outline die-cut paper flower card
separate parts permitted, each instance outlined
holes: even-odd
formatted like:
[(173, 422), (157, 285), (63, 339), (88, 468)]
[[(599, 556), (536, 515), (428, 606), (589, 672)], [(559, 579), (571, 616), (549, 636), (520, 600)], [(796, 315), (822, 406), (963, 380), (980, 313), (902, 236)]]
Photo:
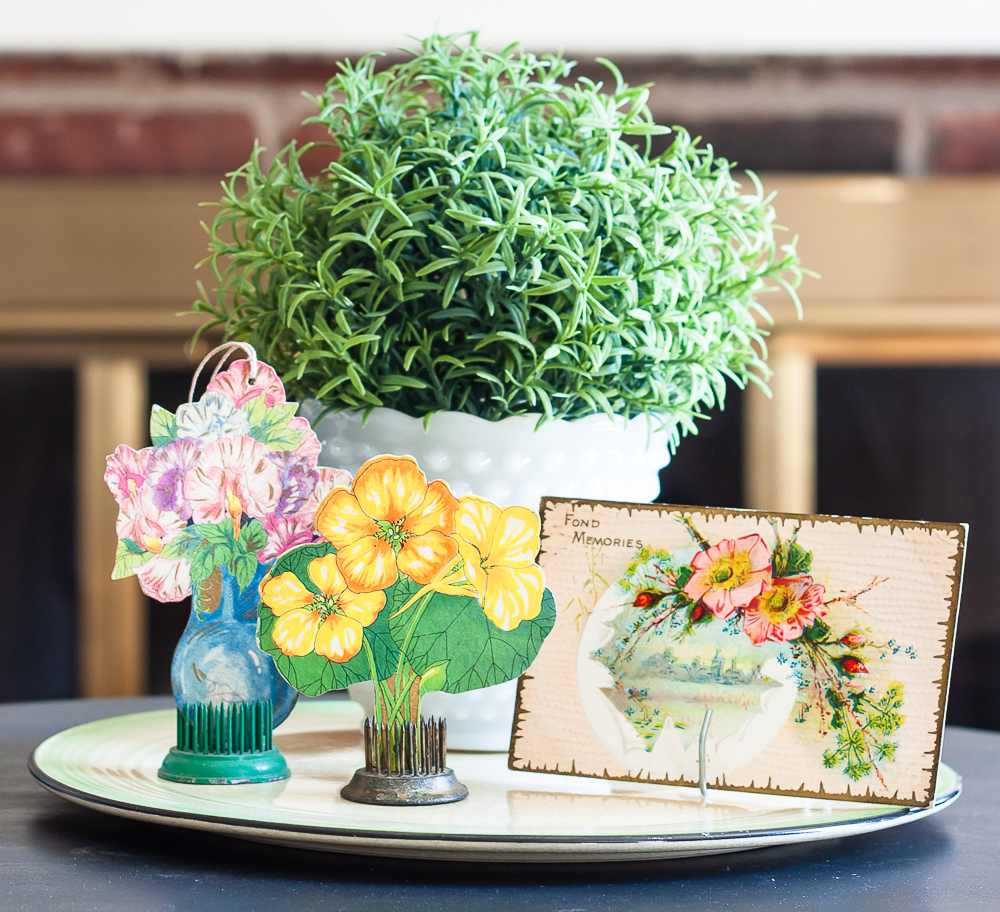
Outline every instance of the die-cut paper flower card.
[[(108, 459), (105, 478), (119, 506), (117, 530), (119, 540), (113, 578), (138, 575), (143, 592), (160, 601), (178, 601), (204, 586), (211, 590), (222, 572), (229, 572), (243, 590), (279, 554), (297, 544), (314, 541), (313, 519), (318, 505), (333, 488), (350, 480), (349, 472), (316, 466), (322, 446), (305, 418), (296, 417), (297, 403), (286, 402), (284, 387), (273, 368), (255, 359), (236, 361), (212, 379), (201, 399), (180, 406), (175, 414), (153, 405), (150, 427), (152, 446), (137, 450), (122, 444)], [(210, 595), (196, 600), (198, 610), (213, 607)]]
[(520, 505), (503, 508), (476, 496), (455, 497), (444, 481), (429, 481), (411, 456), (378, 456), (361, 467), (350, 484), (329, 492), (315, 513), (315, 532), (320, 541), (292, 548), (276, 560), (260, 586), (258, 642), (290, 684), (308, 696), (372, 679), (376, 688), (376, 722), (417, 721), (420, 696), (431, 689), (456, 693), (513, 680), (529, 667), (555, 620), (555, 605), (536, 561), (539, 544), (538, 513)]
[(959, 525), (544, 499), (542, 505), (541, 564), (558, 606), (556, 622), (529, 673), (521, 679), (510, 758), (511, 769), (697, 786), (699, 775), (699, 735), (708, 716), (705, 756), (708, 787), (923, 806), (933, 801), (964, 557), (966, 526)]

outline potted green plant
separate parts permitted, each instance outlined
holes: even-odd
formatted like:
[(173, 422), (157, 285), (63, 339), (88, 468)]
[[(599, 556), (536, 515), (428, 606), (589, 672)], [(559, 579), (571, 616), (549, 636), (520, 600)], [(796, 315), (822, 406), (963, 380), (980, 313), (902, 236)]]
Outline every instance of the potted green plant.
[[(329, 130), (330, 165), (317, 177), (304, 174), (300, 157), (317, 144), (287, 146), (265, 168), (260, 148), (231, 176), (209, 235), (217, 287), (194, 305), (231, 339), (248, 340), (280, 371), (291, 396), (310, 400), (327, 462), (352, 471), (378, 453), (409, 453), (460, 496), (473, 491), (500, 504), (537, 504), (540, 494), (651, 501), (659, 491), (657, 474), (682, 434), (693, 433), (704, 408), (723, 403), (727, 378), (741, 385), (767, 378), (758, 294), (777, 287), (793, 293), (800, 276), (795, 250), (774, 241), (774, 210), (753, 174), (746, 193), (726, 162), (681, 129), (656, 125), (646, 104), (648, 88), (627, 86), (609, 61), (610, 85), (571, 77), (573, 64), (557, 56), (536, 57), (514, 46), (492, 53), (472, 36), (430, 36), (407, 61), (379, 70), (377, 56), (340, 64), (308, 121)], [(652, 155), (652, 137), (670, 134), (667, 150)]]

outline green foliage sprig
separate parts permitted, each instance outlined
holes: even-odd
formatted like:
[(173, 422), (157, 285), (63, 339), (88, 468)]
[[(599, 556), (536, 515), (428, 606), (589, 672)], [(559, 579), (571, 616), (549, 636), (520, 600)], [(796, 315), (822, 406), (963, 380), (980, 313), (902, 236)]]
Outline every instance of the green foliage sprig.
[(793, 246), (776, 247), (773, 209), (754, 176), (752, 192), (743, 194), (726, 161), (676, 127), (668, 150), (653, 157), (649, 137), (671, 131), (652, 122), (645, 87), (628, 87), (610, 62), (611, 91), (587, 79), (568, 80), (573, 64), (556, 56), (536, 57), (512, 46), (496, 54), (480, 47), (473, 36), (429, 37), (411, 60), (378, 72), (375, 56), (341, 64), (309, 121), (329, 129), (332, 162), (316, 179), (304, 175), (299, 158), (316, 144), (286, 146), (266, 170), (258, 147), (248, 163), (231, 175), (210, 232), (217, 291), (194, 304), (232, 339), (247, 339), (282, 372), (291, 395), (317, 398), (334, 410), (389, 406), (418, 417), (453, 409), (492, 419), (526, 413), (572, 418), (594, 413), (660, 415), (668, 427), (691, 433), (702, 406), (722, 401), (727, 376), (742, 385), (756, 373), (766, 376), (763, 335), (754, 322), (758, 293), (781, 285), (793, 294), (801, 276)]

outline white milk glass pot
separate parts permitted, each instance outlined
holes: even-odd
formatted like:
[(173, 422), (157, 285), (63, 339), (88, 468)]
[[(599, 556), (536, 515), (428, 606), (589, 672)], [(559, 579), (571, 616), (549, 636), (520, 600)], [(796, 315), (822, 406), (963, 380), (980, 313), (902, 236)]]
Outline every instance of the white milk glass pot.
[[(660, 491), (658, 472), (669, 460), (664, 433), (650, 432), (650, 425), (642, 415), (627, 421), (596, 414), (580, 419), (547, 421), (535, 430), (538, 416), (515, 416), (494, 422), (463, 413), (449, 412), (433, 415), (425, 432), (423, 421), (392, 409), (375, 408), (364, 425), (362, 412), (331, 413), (313, 426), (324, 448), (320, 463), (354, 472), (367, 460), (381, 454), (412, 455), (430, 479), (446, 480), (456, 497), (475, 493), (501, 506), (520, 505), (538, 509), (542, 495), (650, 503)], [(516, 680), (464, 694), (428, 693), (422, 698), (422, 712), (428, 716), (444, 716), (448, 721), (448, 746), (458, 750), (504, 751), (508, 749), (516, 692)], [(348, 688), (370, 716), (374, 710), (374, 688), (368, 682)], [(314, 401), (303, 403), (302, 414), (312, 421), (323, 409)]]

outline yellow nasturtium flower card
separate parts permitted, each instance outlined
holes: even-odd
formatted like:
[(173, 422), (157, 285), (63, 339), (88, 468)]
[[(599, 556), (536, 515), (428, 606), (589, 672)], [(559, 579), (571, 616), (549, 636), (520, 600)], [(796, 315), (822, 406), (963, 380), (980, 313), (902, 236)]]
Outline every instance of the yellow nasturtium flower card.
[(376, 722), (417, 721), (420, 695), (432, 689), (455, 693), (497, 684), (518, 677), (531, 664), (555, 620), (555, 605), (536, 560), (539, 547), (538, 512), (521, 506), (502, 507), (474, 495), (456, 498), (444, 481), (428, 479), (412, 457), (387, 455), (373, 458), (360, 468), (350, 484), (332, 489), (315, 512), (315, 532), (321, 540), (294, 548), (279, 556), (260, 585), (258, 644), (272, 656), (281, 675), (302, 694), (315, 695), (367, 680), (376, 682)]

